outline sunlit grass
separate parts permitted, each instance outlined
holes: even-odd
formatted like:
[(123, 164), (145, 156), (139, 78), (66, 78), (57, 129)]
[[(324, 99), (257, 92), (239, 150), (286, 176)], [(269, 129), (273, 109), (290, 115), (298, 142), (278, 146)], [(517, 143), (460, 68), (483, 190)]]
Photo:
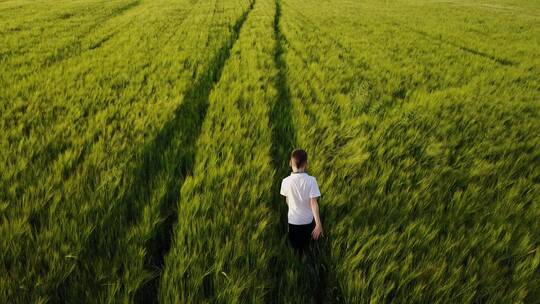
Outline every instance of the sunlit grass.
[[(540, 155), (539, 62), (540, 7), (533, 2), (518, 0), (471, 1), (235, 0), (88, 0), (66, 1), (0, 1), (0, 303), (113, 303), (124, 302), (211, 303), (379, 303), (533, 303), (540, 297)], [(287, 156), (293, 146), (305, 148), (310, 156), (309, 173), (317, 177), (323, 194), (320, 202), (325, 236), (303, 262), (294, 257), (286, 244), (286, 206), (275, 190), (287, 171)]]

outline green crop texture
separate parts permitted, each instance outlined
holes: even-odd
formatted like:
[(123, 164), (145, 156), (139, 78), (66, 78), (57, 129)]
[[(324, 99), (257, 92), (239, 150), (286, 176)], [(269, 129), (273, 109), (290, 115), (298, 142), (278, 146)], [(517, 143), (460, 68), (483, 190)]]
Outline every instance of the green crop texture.
[[(0, 303), (540, 303), (540, 2), (521, 0), (0, 0)], [(280, 181), (289, 174), (289, 153), (299, 146), (309, 153), (308, 172), (318, 180), (322, 195), (319, 202), (325, 234), (301, 260), (293, 254), (287, 239), (287, 206), (279, 193)]]

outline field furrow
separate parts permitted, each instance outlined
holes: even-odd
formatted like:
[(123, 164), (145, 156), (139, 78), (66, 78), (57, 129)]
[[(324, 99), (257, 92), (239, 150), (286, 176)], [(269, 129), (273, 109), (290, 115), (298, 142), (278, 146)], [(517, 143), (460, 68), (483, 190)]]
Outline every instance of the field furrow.
[(18, 30), (0, 34), (2, 45), (0, 49), (0, 62), (8, 68), (0, 74), (0, 84), (6, 81), (19, 81), (48, 67), (95, 46), (91, 43), (84, 43), (85, 36), (93, 37), (94, 32), (98, 32), (102, 25), (113, 22), (115, 18), (120, 17), (128, 11), (140, 5), (140, 0), (131, 1), (113, 1), (109, 3), (97, 3), (93, 6), (88, 4), (79, 6), (71, 12), (63, 12), (56, 14), (62, 16), (70, 16), (59, 20), (54, 19), (42, 24), (35, 21), (32, 27), (27, 30), (18, 29)]
[[(277, 93), (276, 98), (269, 110), (269, 118), (272, 129), (272, 137), (271, 154), (275, 171), (273, 183), (271, 190), (272, 196), (272, 201), (275, 205), (276, 213), (279, 217), (278, 225), (275, 230), (277, 239), (280, 236), (285, 237), (288, 230), (286, 218), (287, 218), (287, 206), (284, 199), (280, 194), (281, 181), (290, 171), (288, 164), (290, 153), (297, 145), (295, 134), (295, 128), (292, 118), (292, 106), (289, 94), (288, 82), (286, 78), (286, 67), (283, 57), (283, 37), (280, 28), (281, 7), (279, 2), (274, 2), (275, 10), (273, 22), (273, 39), (275, 40), (274, 55), (274, 63), (277, 70), (274, 82)], [(281, 252), (271, 259), (269, 266), (269, 270), (275, 281), (268, 293), (264, 303), (281, 303), (286, 302), (291, 291), (288, 288), (290, 283), (299, 283), (298, 277), (299, 269), (297, 268), (288, 271), (287, 249), (283, 248)], [(287, 238), (282, 238), (281, 242), (287, 242)]]
[[(219, 80), (225, 63), (230, 55), (231, 49), (238, 36), (243, 23), (251, 9), (250, 5), (232, 26), (232, 32), (227, 40), (210, 61), (208, 68), (185, 94), (185, 100), (175, 112), (174, 118), (168, 122), (156, 137), (155, 143), (149, 145), (152, 150), (144, 152), (142, 166), (134, 173), (141, 178), (141, 182), (151, 186), (152, 188), (143, 187), (136, 189), (125, 197), (125, 202), (132, 202), (142, 197), (151, 199), (142, 202), (141, 207), (131, 206), (132, 210), (142, 211), (139, 221), (132, 224), (130, 231), (118, 248), (143, 249), (147, 251), (144, 261), (144, 270), (151, 275), (150, 280), (133, 290), (136, 301), (144, 304), (157, 300), (158, 285), (164, 264), (164, 259), (170, 248), (173, 235), (173, 226), (177, 220), (177, 206), (181, 187), (187, 175), (192, 173), (194, 164), (195, 152), (195, 147), (208, 106), (208, 101), (211, 90)], [(121, 255), (116, 262), (127, 269), (138, 269), (132, 263), (140, 264), (141, 260), (129, 259)], [(133, 280), (122, 278), (121, 284), (140, 283), (137, 279)], [(108, 233), (108, 225), (103, 225), (104, 233)], [(111, 222), (117, 222), (117, 217), (111, 218)], [(216, 8), (221, 6), (216, 1)], [(157, 182), (153, 179), (162, 179), (166, 178)], [(147, 214), (159, 212), (151, 216)], [(215, 32), (220, 35), (220, 30)], [(218, 14), (215, 18), (221, 18)], [(138, 243), (135, 238), (139, 239)]]
[[(272, 194), (274, 170), (272, 160), (272, 133), (270, 127), (270, 114), (280, 93), (276, 87), (278, 70), (275, 65), (276, 47), (273, 30), (274, 14), (274, 2), (270, 0), (260, 0), (254, 3), (253, 9), (248, 16), (223, 70), (220, 80), (210, 94), (209, 107), (196, 148), (194, 175), (187, 178), (182, 188), (178, 209), (178, 222), (175, 228), (173, 245), (166, 259), (165, 271), (160, 284), (160, 301), (165, 303), (218, 301), (224, 303), (258, 303), (278, 295), (272, 293), (279, 282), (274, 271), (259, 271), (277, 266), (273, 263), (284, 250), (278, 223), (278, 204), (284, 204), (282, 200), (276, 202)], [(274, 127), (278, 133), (280, 127)]]
[[(333, 303), (339, 301), (340, 297), (336, 279), (329, 270), (328, 255), (328, 245), (324, 240), (313, 244), (313, 254), (309, 256), (306, 264), (298, 264), (295, 257), (287, 256), (286, 252), (281, 254), (282, 258), (274, 269), (278, 274), (278, 289), (273, 293), (271, 302), (286, 303)], [(290, 45), (281, 30), (282, 26), (280, 21), (282, 13), (281, 1), (277, 0), (276, 5), (276, 15), (274, 21), (275, 36), (277, 41), (276, 64), (279, 69), (277, 83), (279, 90), (278, 100), (271, 116), (274, 128), (273, 141), (275, 166), (277, 174), (274, 183), (275, 187), (274, 192), (278, 203), (284, 199), (279, 193), (279, 187), (283, 178), (288, 175), (291, 169), (288, 164), (290, 152), (299, 145), (296, 136), (302, 136), (302, 132), (298, 130), (293, 117), (295, 117), (287, 73), (288, 67), (284, 54)], [(284, 220), (280, 233), (284, 236), (287, 231)], [(286, 211), (280, 213), (283, 219), (287, 218)], [(317, 80), (316, 76), (311, 80)], [(324, 85), (320, 81), (318, 85)]]

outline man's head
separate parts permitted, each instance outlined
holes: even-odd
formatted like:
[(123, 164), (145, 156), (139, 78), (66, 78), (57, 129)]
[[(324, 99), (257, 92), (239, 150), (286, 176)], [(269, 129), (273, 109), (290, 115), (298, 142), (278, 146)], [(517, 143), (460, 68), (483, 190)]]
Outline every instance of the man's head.
[(298, 170), (302, 170), (306, 168), (307, 167), (307, 163), (308, 157), (307, 152), (301, 149), (296, 149), (291, 152), (290, 166), (292, 167), (293, 171)]

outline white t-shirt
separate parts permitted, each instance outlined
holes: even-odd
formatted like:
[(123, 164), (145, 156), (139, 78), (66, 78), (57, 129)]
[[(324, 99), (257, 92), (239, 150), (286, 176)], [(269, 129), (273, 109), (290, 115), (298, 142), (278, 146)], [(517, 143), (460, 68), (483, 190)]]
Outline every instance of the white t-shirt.
[(288, 223), (298, 225), (310, 224), (313, 219), (313, 214), (310, 203), (310, 199), (318, 197), (321, 195), (316, 179), (314, 177), (302, 172), (294, 173), (294, 171), (291, 175), (283, 179), (281, 186), (280, 194), (286, 197), (289, 208), (288, 213)]

